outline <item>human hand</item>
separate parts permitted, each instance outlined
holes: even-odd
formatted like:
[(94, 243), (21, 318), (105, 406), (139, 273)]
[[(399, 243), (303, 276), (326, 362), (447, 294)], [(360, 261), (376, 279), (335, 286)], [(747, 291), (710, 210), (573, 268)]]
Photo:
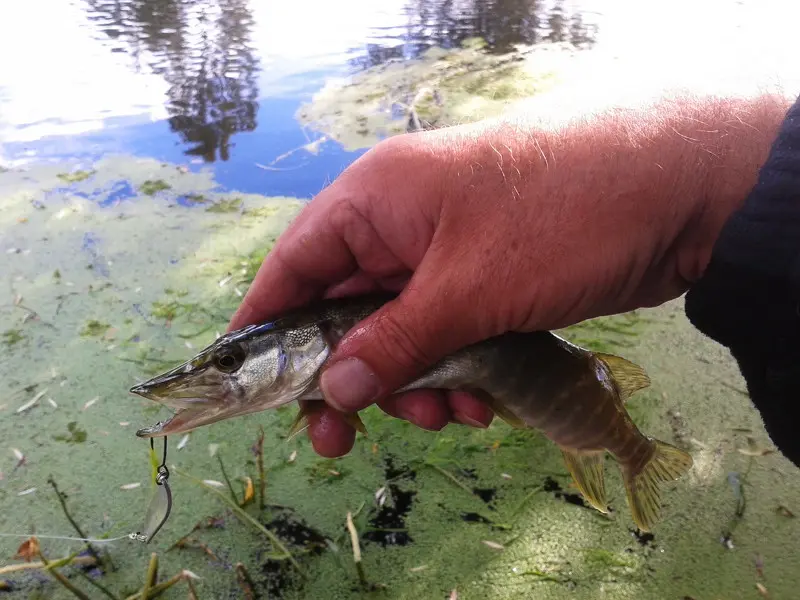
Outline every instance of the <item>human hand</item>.
[(357, 294), (378, 289), (402, 291), (398, 298), (358, 325), (340, 343), (321, 376), (321, 386), (328, 405), (310, 415), (309, 434), (317, 453), (337, 457), (351, 450), (355, 433), (337, 411), (357, 411), (376, 401), (386, 413), (434, 431), (453, 421), (475, 426), (489, 426), (492, 411), (468, 393), (428, 390), (390, 395), (441, 357), (463, 346), (510, 330), (525, 331), (561, 328), (588, 318), (659, 304), (678, 296), (702, 273), (723, 221), (744, 200), (779, 126), (786, 106), (773, 99), (665, 101), (640, 112), (615, 111), (571, 123), (548, 125), (493, 121), (389, 138), (362, 156), (304, 209), (275, 244), (231, 322), (230, 330), (267, 318), (318, 297)]

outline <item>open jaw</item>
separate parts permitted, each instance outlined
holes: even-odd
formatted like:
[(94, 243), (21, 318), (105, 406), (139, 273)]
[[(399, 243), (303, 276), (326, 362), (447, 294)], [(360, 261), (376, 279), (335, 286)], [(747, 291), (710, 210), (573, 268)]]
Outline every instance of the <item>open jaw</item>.
[(183, 369), (179, 368), (130, 388), (130, 392), (145, 398), (178, 410), (185, 409), (205, 408), (214, 404), (224, 404), (226, 400), (223, 382), (220, 376), (209, 369), (202, 372), (188, 372)]
[(204, 405), (188, 408), (178, 409), (172, 416), (165, 421), (161, 421), (152, 426), (137, 430), (136, 435), (143, 438), (148, 438), (164, 436), (188, 432), (201, 426), (208, 425), (221, 420), (265, 410), (270, 407), (263, 405), (236, 405), (232, 406), (218, 405)]

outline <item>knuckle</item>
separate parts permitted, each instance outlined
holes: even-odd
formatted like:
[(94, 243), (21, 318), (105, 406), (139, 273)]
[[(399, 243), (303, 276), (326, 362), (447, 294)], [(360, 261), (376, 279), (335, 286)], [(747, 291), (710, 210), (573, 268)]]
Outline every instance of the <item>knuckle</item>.
[(424, 369), (431, 364), (429, 355), (407, 325), (390, 310), (377, 317), (374, 329), (375, 340), (382, 353), (404, 371), (418, 372)]

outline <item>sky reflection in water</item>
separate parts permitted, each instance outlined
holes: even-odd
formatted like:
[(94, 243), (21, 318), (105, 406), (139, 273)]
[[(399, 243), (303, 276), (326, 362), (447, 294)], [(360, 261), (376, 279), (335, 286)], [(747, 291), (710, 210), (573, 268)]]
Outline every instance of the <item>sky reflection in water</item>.
[(321, 137), (319, 133), (301, 129), (293, 114), (330, 77), (340, 76), (396, 57), (414, 57), (431, 45), (455, 46), (465, 38), (481, 34), (500, 50), (519, 42), (535, 42), (554, 36), (546, 29), (554, 23), (565, 32), (577, 25), (566, 12), (560, 23), (547, 3), (524, 0), (471, 0), (460, 2), (390, 0), (378, 3), (366, 0), (326, 3), (309, 0), (280, 3), (265, 3), (234, 0), (76, 0), (66, 3), (43, 0), (20, 5), (12, 20), (0, 18), (0, 51), (4, 56), (18, 55), (33, 32), (44, 43), (21, 53), (21, 60), (0, 64), (0, 162), (10, 165), (39, 161), (78, 161), (85, 165), (109, 153), (124, 152), (187, 165), (192, 171), (211, 166), (222, 188), (266, 194), (311, 198), (365, 150), (345, 152), (334, 142), (324, 142), (316, 153), (296, 152), (268, 171), (257, 167)]

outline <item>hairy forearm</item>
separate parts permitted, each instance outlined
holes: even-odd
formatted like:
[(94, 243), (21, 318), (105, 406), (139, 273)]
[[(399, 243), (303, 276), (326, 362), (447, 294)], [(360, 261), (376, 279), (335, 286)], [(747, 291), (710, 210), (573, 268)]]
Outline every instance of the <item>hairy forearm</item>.
[[(659, 237), (682, 245), (678, 270), (688, 285), (702, 274), (724, 221), (742, 203), (755, 182), (792, 99), (774, 93), (744, 98), (673, 96), (633, 108), (619, 108), (567, 118), (549, 119), (534, 114), (508, 119), (493, 119), (464, 128), (441, 131), (442, 139), (460, 156), (469, 155), (469, 173), (457, 172), (457, 179), (481, 179), (474, 189), (486, 188), (486, 180), (493, 181), (499, 198), (551, 198), (555, 203), (592, 193), (594, 201), (581, 200), (587, 207), (613, 198), (623, 221), (625, 211), (637, 212), (636, 204), (651, 203), (660, 207), (653, 215), (668, 220), (675, 236)], [(650, 236), (649, 226), (663, 227), (664, 223), (642, 223), (638, 231), (624, 234)], [(671, 248), (654, 248), (655, 253), (667, 254)]]

